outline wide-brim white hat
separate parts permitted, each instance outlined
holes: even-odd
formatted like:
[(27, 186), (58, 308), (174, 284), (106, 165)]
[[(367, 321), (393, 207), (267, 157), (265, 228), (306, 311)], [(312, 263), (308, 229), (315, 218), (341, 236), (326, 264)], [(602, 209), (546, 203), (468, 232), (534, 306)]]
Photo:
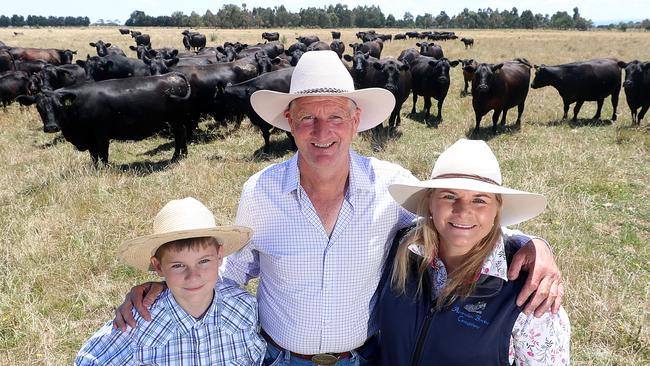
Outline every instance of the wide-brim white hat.
[(370, 129), (380, 124), (389, 117), (395, 105), (395, 99), (392, 93), (385, 89), (379, 88), (370, 88), (355, 90), (353, 80), (349, 72), (337, 54), (332, 51), (325, 50), (321, 51), (310, 51), (303, 54), (296, 66), (292, 75), (289, 93), (266, 90), (259, 90), (252, 94), (250, 101), (253, 108), (258, 115), (273, 126), (290, 132), (290, 127), (284, 113), (290, 102), (297, 98), (309, 96), (333, 96), (346, 97), (354, 101), (362, 111), (358, 132)]
[(203, 237), (215, 237), (223, 248), (223, 257), (239, 250), (249, 242), (253, 231), (249, 228), (241, 226), (217, 226), (213, 215), (207, 207), (197, 200), (191, 197), (170, 201), (158, 212), (153, 223), (153, 234), (143, 236), (128, 240), (122, 243), (118, 250), (118, 255), (124, 262), (133, 267), (146, 271), (153, 270), (150, 266), (150, 259), (159, 247), (168, 242), (183, 239)]
[(546, 199), (543, 195), (513, 189), (502, 186), (502, 178), (498, 161), (489, 147), (484, 141), (478, 140), (477, 141), (461, 139), (445, 150), (438, 158), (433, 168), (430, 179), (411, 184), (394, 184), (389, 187), (389, 191), (395, 201), (407, 210), (417, 214), (418, 205), (425, 197), (427, 189), (434, 188), (442, 188), (466, 190), (500, 194), (502, 198), (501, 217), (501, 225), (505, 226), (517, 224), (535, 217), (542, 213), (546, 207)]

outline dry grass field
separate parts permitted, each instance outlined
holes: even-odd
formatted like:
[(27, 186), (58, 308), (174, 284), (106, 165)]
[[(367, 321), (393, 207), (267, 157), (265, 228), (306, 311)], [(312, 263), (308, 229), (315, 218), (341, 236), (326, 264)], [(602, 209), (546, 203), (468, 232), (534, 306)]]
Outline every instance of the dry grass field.
[[(121, 240), (150, 232), (153, 215), (170, 199), (193, 195), (213, 210), (221, 224), (233, 222), (242, 183), (259, 169), (292, 156), (284, 133), (272, 134), (272, 153), (262, 154), (263, 141), (260, 132), (245, 121), (241, 126), (216, 127), (211, 121), (203, 121), (186, 159), (171, 165), (173, 142), (161, 135), (139, 142), (111, 142), (109, 167), (94, 169), (88, 152), (78, 152), (58, 134), (45, 134), (36, 108), (21, 108), (15, 104), (0, 113), (0, 365), (70, 365), (81, 344), (112, 315), (112, 311), (132, 285), (154, 277), (127, 268), (114, 257)], [(602, 122), (588, 120), (595, 112), (595, 102), (585, 103), (577, 123), (562, 120), (562, 102), (557, 92), (550, 87), (529, 92), (521, 130), (509, 127), (517, 114), (510, 112), (508, 126), (492, 136), (490, 118), (484, 117), (480, 134), (494, 150), (501, 163), (506, 185), (547, 195), (550, 207), (542, 216), (518, 228), (548, 238), (565, 277), (567, 295), (564, 304), (572, 323), (572, 360), (574, 365), (650, 365), (650, 116), (639, 127), (633, 126), (622, 90), (616, 123), (609, 120), (613, 111), (609, 98), (605, 102)], [(650, 33), (630, 32), (491, 31), (458, 30), (456, 34), (475, 38), (475, 48), (466, 50), (459, 40), (441, 43), (448, 59), (472, 58), (485, 62), (497, 62), (523, 56), (535, 64), (555, 64), (597, 57), (650, 60)], [(470, 96), (461, 97), (462, 75), (460, 68), (451, 69), (452, 84), (443, 110), (444, 122), (427, 127), (420, 114), (409, 116), (411, 100), (404, 104), (401, 126), (394, 136), (379, 140), (360, 135), (353, 147), (361, 153), (400, 163), (420, 178), (427, 178), (434, 160), (445, 147), (470, 133), (475, 123)], [(95, 51), (87, 43), (101, 39), (127, 49), (133, 42), (129, 36), (121, 36), (116, 28), (88, 29), (24, 29), (24, 35), (14, 37), (11, 29), (0, 29), (0, 40), (11, 45), (75, 49), (80, 59)], [(226, 41), (259, 42), (262, 30), (203, 30), (210, 45)], [(153, 45), (182, 47), (180, 29), (140, 29), (152, 36)], [(330, 42), (329, 30), (278, 30), (288, 45), (299, 34), (315, 34)], [(383, 56), (397, 56), (402, 49), (414, 46), (415, 41), (387, 42)], [(343, 39), (346, 44), (354, 42), (354, 30), (344, 30)]]

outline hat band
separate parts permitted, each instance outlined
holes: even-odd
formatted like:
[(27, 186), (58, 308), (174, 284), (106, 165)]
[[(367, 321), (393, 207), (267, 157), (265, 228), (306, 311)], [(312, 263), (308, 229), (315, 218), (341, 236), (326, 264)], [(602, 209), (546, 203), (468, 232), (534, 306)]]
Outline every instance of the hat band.
[(292, 93), (293, 94), (304, 94), (333, 93), (347, 93), (351, 91), (342, 89), (334, 88), (313, 88), (311, 89), (306, 89)]
[(458, 178), (464, 178), (482, 181), (487, 183), (496, 185), (500, 186), (502, 185), (493, 180), (488, 178), (476, 175), (465, 174), (457, 173), (449, 173), (447, 174), (443, 174), (430, 178), (433, 179)]

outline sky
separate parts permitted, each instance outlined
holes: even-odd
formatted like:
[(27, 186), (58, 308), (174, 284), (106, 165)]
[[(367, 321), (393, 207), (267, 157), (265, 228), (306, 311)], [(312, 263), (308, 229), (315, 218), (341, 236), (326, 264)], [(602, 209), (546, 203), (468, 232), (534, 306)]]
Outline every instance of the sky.
[(553, 14), (558, 10), (573, 14), (572, 9), (577, 6), (582, 16), (599, 24), (604, 23), (650, 18), (650, 0), (502, 0), (465, 0), (461, 1), (409, 0), (374, 1), (354, 0), (333, 0), (329, 1), (313, 0), (309, 1), (287, 0), (280, 2), (257, 0), (222, 1), (206, 0), (110, 0), (106, 1), (80, 0), (30, 0), (25, 3), (15, 0), (2, 0), (0, 15), (10, 16), (14, 14), (22, 15), (65, 16), (88, 16), (92, 23), (99, 19), (110, 20), (119, 20), (123, 25), (133, 10), (140, 10), (151, 16), (168, 15), (177, 10), (189, 15), (193, 10), (202, 16), (209, 8), (214, 14), (225, 4), (234, 4), (240, 6), (245, 3), (248, 9), (255, 7), (275, 7), (283, 4), (289, 11), (296, 12), (305, 7), (321, 7), (337, 3), (346, 4), (350, 10), (358, 5), (365, 6), (378, 5), (385, 15), (392, 14), (400, 20), (407, 11), (415, 16), (429, 13), (435, 16), (444, 10), (450, 16), (460, 13), (465, 8), (472, 10), (489, 7), (501, 10), (517, 7), (520, 15), (523, 10), (530, 10), (534, 13)]

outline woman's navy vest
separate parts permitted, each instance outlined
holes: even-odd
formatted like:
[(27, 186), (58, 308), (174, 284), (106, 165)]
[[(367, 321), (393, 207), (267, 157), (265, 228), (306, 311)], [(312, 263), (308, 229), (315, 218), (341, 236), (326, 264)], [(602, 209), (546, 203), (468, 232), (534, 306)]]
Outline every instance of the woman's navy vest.
[[(509, 365), (508, 355), (512, 328), (522, 309), (515, 305), (516, 298), (526, 279), (526, 273), (521, 273), (517, 280), (507, 282), (492, 276), (481, 275), (477, 283), (476, 289), (472, 296), (455, 302), (448, 309), (441, 311), (435, 311), (431, 291), (431, 276), (425, 276), (421, 293), (416, 297), (417, 283), (417, 267), (422, 258), (411, 252), (411, 272), (406, 284), (406, 294), (399, 296), (391, 289), (390, 276), (397, 245), (394, 245), (388, 259), (382, 281), (379, 303), (380, 339), (380, 365), (386, 366), (433, 365), (449, 366), (498, 365)], [(509, 265), (514, 252), (519, 248), (505, 242), (506, 256)]]

